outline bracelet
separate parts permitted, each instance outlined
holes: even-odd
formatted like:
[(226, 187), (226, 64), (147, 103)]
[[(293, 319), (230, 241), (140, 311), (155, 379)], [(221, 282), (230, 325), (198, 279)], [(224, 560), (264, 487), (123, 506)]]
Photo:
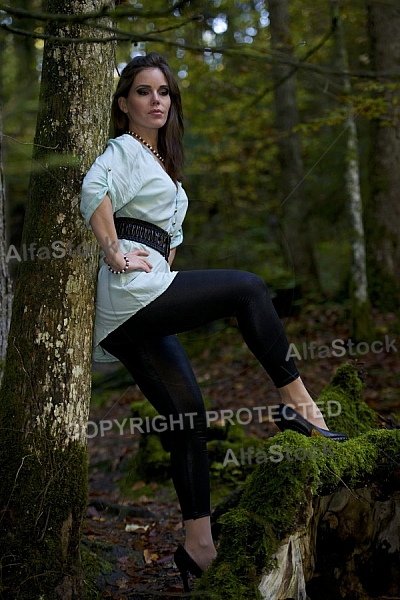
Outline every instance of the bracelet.
[(128, 271), (129, 264), (129, 260), (126, 255), (124, 255), (125, 265), (126, 266), (122, 269), (118, 271), (113, 269), (112, 268), (110, 265), (108, 267), (109, 271), (114, 274), (120, 274)]

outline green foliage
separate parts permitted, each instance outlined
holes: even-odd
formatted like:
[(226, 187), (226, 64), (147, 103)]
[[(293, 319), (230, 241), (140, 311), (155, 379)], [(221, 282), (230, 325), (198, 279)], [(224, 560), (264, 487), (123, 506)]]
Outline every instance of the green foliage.
[(351, 438), (367, 432), (378, 426), (376, 415), (361, 398), (361, 392), (364, 386), (355, 369), (351, 364), (345, 364), (340, 366), (328, 385), (324, 389), (319, 398), (319, 402), (326, 407), (331, 407), (331, 416), (327, 413), (326, 418), (327, 424), (330, 429), (337, 431), (345, 431)]
[[(15, 221), (16, 228), (10, 232), (17, 237), (14, 241), (19, 241), (20, 233), (19, 211), (23, 210), (26, 202), (33, 144), (32, 143), (35, 127), (38, 104), (39, 84), (39, 68), (43, 46), (42, 41), (16, 36), (2, 34), (0, 38), (1, 64), (0, 71), (0, 104), (2, 108), (3, 118), (5, 175), (7, 184), (7, 197), (11, 222)], [(22, 8), (34, 10), (41, 10), (41, 0), (25, 0)], [(25, 27), (30, 20), (14, 18), (12, 23), (16, 27)]]

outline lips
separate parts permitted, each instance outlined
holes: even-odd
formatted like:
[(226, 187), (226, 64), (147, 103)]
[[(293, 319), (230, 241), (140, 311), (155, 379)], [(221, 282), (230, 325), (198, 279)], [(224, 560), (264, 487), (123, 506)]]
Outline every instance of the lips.
[(161, 115), (159, 116), (163, 115), (163, 112), (160, 110), (153, 110), (155, 111), (150, 111), (149, 115), (150, 114), (157, 115)]

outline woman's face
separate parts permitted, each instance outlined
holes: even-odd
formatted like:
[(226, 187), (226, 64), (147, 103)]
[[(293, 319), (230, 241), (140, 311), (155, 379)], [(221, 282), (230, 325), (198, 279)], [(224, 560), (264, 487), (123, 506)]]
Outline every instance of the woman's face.
[(169, 86), (166, 78), (160, 69), (156, 68), (146, 68), (137, 74), (132, 84), (127, 98), (121, 97), (118, 100), (119, 107), (128, 117), (130, 130), (137, 133), (145, 138), (149, 130), (159, 129), (166, 123), (171, 104), (171, 100), (169, 92)]

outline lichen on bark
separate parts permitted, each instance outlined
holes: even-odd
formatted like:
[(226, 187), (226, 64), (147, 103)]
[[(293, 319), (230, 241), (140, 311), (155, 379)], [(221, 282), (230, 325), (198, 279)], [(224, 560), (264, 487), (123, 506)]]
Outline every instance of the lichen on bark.
[[(2, 593), (10, 599), (27, 600), (44, 599), (82, 600), (83, 590), (79, 545), (82, 520), (87, 502), (87, 455), (85, 431), (90, 399), (92, 330), (94, 314), (95, 277), (98, 257), (95, 253), (80, 254), (72, 250), (82, 244), (93, 247), (93, 235), (88, 232), (79, 212), (80, 187), (83, 176), (97, 155), (103, 151), (109, 130), (109, 114), (114, 72), (114, 44), (69, 43), (67, 38), (94, 35), (88, 27), (59, 25), (55, 22), (46, 33), (65, 36), (63, 42), (47, 39), (44, 50), (40, 98), (33, 157), (37, 168), (32, 170), (23, 234), (22, 245), (31, 246), (38, 255), (32, 260), (20, 262), (0, 403), (0, 464), (2, 475), (0, 494), (0, 546), (2, 550)], [(73, 14), (98, 10), (103, 3), (92, 0), (48, 0), (44, 9), (50, 13), (63, 12)], [(58, 240), (64, 243), (65, 253), (53, 252), (52, 244)]]

